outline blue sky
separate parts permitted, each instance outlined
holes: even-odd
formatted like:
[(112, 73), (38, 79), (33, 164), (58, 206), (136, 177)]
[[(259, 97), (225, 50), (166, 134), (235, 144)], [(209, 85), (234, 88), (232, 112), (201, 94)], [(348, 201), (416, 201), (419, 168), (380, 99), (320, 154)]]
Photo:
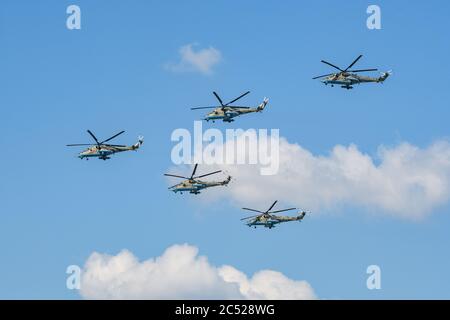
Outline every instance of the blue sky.
[[(93, 251), (115, 254), (125, 247), (141, 259), (158, 256), (169, 246), (179, 243), (193, 244), (215, 265), (230, 264), (249, 275), (261, 269), (274, 269), (291, 278), (308, 281), (319, 298), (393, 299), (398, 298), (450, 298), (450, 257), (448, 253), (450, 212), (448, 203), (436, 207), (421, 221), (413, 221), (350, 204), (307, 219), (301, 224), (287, 224), (273, 230), (250, 230), (240, 223), (242, 212), (234, 201), (220, 200), (208, 206), (193, 196), (169, 194), (163, 173), (172, 168), (170, 135), (175, 128), (191, 128), (201, 114), (188, 110), (191, 106), (214, 103), (211, 91), (217, 90), (227, 100), (249, 89), (251, 93), (244, 102), (255, 104), (265, 96), (270, 97), (270, 105), (264, 114), (239, 119), (232, 127), (279, 128), (282, 136), (317, 155), (327, 155), (336, 144), (356, 144), (361, 151), (375, 157), (379, 145), (395, 146), (404, 141), (424, 149), (435, 141), (448, 139), (449, 98), (448, 81), (449, 76), (448, 2), (376, 1), (382, 11), (382, 30), (367, 30), (366, 23), (368, 1), (304, 3), (298, 1), (274, 2), (246, 1), (242, 3), (226, 1), (3, 1), (0, 13), (0, 86), (0, 117), (2, 125), (0, 168), (0, 245), (2, 260), (0, 267), (0, 298), (47, 298), (78, 299), (79, 293), (65, 289), (66, 267), (72, 264), (82, 265)], [(331, 71), (319, 61), (325, 59), (342, 66), (349, 64), (359, 54), (365, 55), (357, 65), (395, 71), (384, 85), (362, 85), (351, 91), (325, 87), (310, 77)], [(89, 142), (86, 128), (105, 138), (122, 129), (127, 132), (115, 142), (134, 143), (139, 134), (145, 135), (145, 144), (139, 152), (118, 155), (109, 161), (81, 161), (75, 157), (77, 150), (64, 147), (68, 143)], [(212, 46), (221, 52), (222, 59), (210, 76), (192, 72), (170, 72), (163, 66), (179, 60), (179, 47), (196, 42), (199, 49)], [(377, 263), (382, 269), (382, 289), (371, 291), (366, 288), (366, 267)], [(79, 4), (82, 14), (82, 30), (66, 29), (66, 7), (71, 4)], [(218, 122), (216, 127), (223, 129), (229, 126)], [(263, 209), (275, 199), (267, 199)]]

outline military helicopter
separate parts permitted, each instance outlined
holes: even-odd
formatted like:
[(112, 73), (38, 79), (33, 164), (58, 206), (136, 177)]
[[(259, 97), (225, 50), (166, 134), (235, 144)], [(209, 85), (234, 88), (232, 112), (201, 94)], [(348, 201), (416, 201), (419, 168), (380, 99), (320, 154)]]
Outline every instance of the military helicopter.
[(230, 105), (250, 93), (250, 91), (248, 91), (243, 94), (227, 103), (224, 104), (222, 100), (216, 92), (213, 92), (214, 96), (216, 97), (220, 104), (220, 106), (200, 107), (191, 108), (191, 110), (204, 109), (214, 109), (213, 111), (209, 112), (203, 120), (215, 122), (215, 120), (222, 120), (229, 123), (234, 121), (234, 118), (246, 114), (258, 112), (262, 112), (266, 106), (269, 100), (266, 98), (264, 98), (263, 102), (258, 106), (254, 108), (243, 106), (236, 106)]
[(315, 77), (311, 79), (326, 78), (320, 81), (326, 85), (331, 84), (332, 88), (335, 84), (337, 85), (341, 85), (341, 87), (347, 89), (347, 90), (352, 89), (354, 84), (366, 83), (371, 82), (379, 83), (383, 83), (392, 73), (391, 71), (383, 72), (380, 77), (375, 77), (361, 76), (356, 73), (362, 72), (375, 71), (379, 69), (370, 69), (350, 70), (362, 56), (363, 55), (359, 55), (346, 69), (342, 69), (326, 61), (321, 60), (321, 62), (330, 66), (338, 70), (338, 73), (332, 73)]
[(89, 134), (95, 141), (96, 145), (90, 144), (72, 144), (66, 145), (70, 147), (75, 146), (91, 146), (83, 151), (79, 153), (78, 158), (83, 159), (89, 160), (90, 157), (96, 157), (102, 160), (110, 159), (110, 156), (116, 153), (127, 151), (136, 150), (143, 144), (143, 137), (141, 136), (138, 137), (138, 142), (131, 146), (120, 145), (110, 144), (105, 143), (109, 141), (124, 133), (126, 131), (122, 131), (107, 139), (99, 142), (95, 135), (89, 130), (86, 130)]
[(243, 208), (241, 209), (260, 213), (257, 215), (243, 218), (240, 220), (247, 220), (246, 224), (247, 226), (256, 228), (258, 226), (263, 226), (270, 229), (275, 227), (276, 224), (293, 221), (301, 221), (307, 213), (305, 211), (299, 212), (297, 216), (282, 216), (274, 215), (274, 213), (278, 213), (292, 210), (296, 210), (298, 208), (290, 208), (281, 210), (271, 211), (277, 202), (276, 200), (270, 207), (267, 211), (261, 211), (253, 209), (247, 208)]
[(199, 179), (207, 176), (215, 174), (221, 172), (221, 170), (216, 171), (206, 174), (198, 176), (194, 176), (197, 170), (198, 164), (195, 164), (193, 171), (190, 177), (186, 177), (177, 175), (169, 174), (165, 174), (163, 175), (173, 177), (185, 179), (187, 180), (167, 188), (175, 193), (180, 192), (181, 194), (186, 191), (192, 194), (199, 194), (201, 190), (212, 187), (219, 186), (227, 186), (231, 180), (231, 176), (228, 176), (226, 180), (222, 181), (214, 181), (208, 182), (200, 180)]

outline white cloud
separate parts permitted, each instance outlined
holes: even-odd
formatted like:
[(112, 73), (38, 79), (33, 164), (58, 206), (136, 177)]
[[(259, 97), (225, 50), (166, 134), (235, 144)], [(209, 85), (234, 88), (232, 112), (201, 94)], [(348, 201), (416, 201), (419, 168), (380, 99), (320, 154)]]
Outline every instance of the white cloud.
[(308, 282), (291, 280), (281, 273), (276, 271), (264, 270), (255, 273), (251, 279), (250, 279), (243, 273), (231, 266), (224, 266), (219, 269), (219, 274), (226, 282), (235, 283), (239, 286), (239, 291), (242, 296), (247, 299), (315, 299), (315, 294)]
[(235, 178), (233, 184), (218, 191), (208, 190), (208, 197), (214, 198), (221, 197), (232, 199), (242, 205), (263, 209), (276, 199), (287, 204), (292, 204), (308, 210), (334, 209), (345, 206), (357, 206), (366, 208), (370, 211), (379, 211), (407, 218), (416, 219), (424, 217), (436, 207), (447, 203), (450, 196), (450, 143), (446, 141), (437, 141), (424, 149), (404, 142), (394, 147), (379, 147), (376, 158), (362, 152), (354, 145), (345, 146), (336, 145), (327, 156), (315, 155), (297, 144), (289, 143), (285, 138), (280, 138), (279, 159), (279, 172), (274, 176), (260, 176), (260, 165), (220, 165), (219, 167)]
[(180, 58), (181, 60), (177, 63), (168, 63), (165, 65), (166, 69), (175, 72), (199, 72), (205, 74), (212, 74), (212, 68), (221, 61), (222, 55), (220, 51), (211, 46), (208, 48), (200, 49), (197, 51), (194, 50), (194, 44), (188, 44), (179, 48)]
[(315, 299), (315, 294), (308, 282), (291, 280), (279, 272), (264, 270), (257, 272), (252, 278), (248, 278), (245, 274), (231, 266), (216, 267), (210, 264), (205, 256), (198, 256), (198, 251), (196, 247), (185, 244), (170, 246), (161, 256), (140, 262), (131, 252), (124, 250), (114, 256), (97, 253), (93, 253), (88, 259), (83, 270), (80, 293), (82, 297), (89, 299)]

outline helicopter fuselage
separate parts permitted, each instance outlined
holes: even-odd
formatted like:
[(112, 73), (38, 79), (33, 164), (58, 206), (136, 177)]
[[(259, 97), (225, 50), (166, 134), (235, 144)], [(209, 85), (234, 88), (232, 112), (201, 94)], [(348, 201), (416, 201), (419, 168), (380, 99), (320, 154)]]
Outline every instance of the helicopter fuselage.
[(228, 177), (226, 180), (222, 181), (215, 181), (209, 182), (198, 180), (198, 179), (190, 181), (191, 180), (186, 180), (172, 187), (171, 190), (175, 193), (179, 193), (188, 192), (192, 194), (199, 194), (201, 190), (211, 187), (227, 185), (230, 181), (232, 177)]
[(330, 84), (333, 85), (340, 85), (345, 88), (350, 88), (355, 84), (374, 82), (376, 82), (374, 83), (385, 81), (381, 78), (383, 77), (377, 77), (379, 78), (364, 76), (360, 76), (356, 74), (336, 74), (328, 77), (321, 81), (326, 85)]
[(209, 121), (222, 120), (225, 122), (233, 122), (234, 120), (233, 118), (237, 117), (244, 114), (252, 113), (260, 111), (256, 108), (252, 108), (248, 109), (244, 108), (232, 108), (234, 109), (225, 108), (225, 110), (222, 110), (222, 108), (218, 108), (213, 111), (207, 114), (204, 120)]
[(116, 153), (121, 152), (127, 151), (132, 149), (128, 147), (123, 148), (121, 147), (104, 147), (98, 148), (95, 146), (87, 149), (79, 153), (78, 157), (81, 159), (88, 158), (98, 158), (104, 160), (110, 159), (110, 156)]
[(110, 146), (102, 145), (101, 147), (95, 146), (90, 147), (83, 151), (79, 153), (78, 158), (82, 159), (97, 158), (104, 160), (110, 159), (113, 154), (128, 151), (134, 151), (138, 149), (142, 145), (143, 141), (141, 138), (137, 143), (131, 146)]
[(223, 122), (233, 122), (234, 120), (233, 118), (246, 114), (260, 112), (262, 112), (268, 103), (269, 100), (265, 97), (263, 101), (259, 106), (253, 108), (247, 107), (226, 106), (216, 107), (213, 111), (209, 112), (203, 120), (210, 121), (223, 120)]
[(297, 216), (292, 217), (290, 216), (282, 216), (270, 215), (270, 217), (260, 216), (247, 223), (247, 226), (256, 228), (258, 226), (262, 226), (269, 229), (273, 228), (277, 224), (293, 221), (300, 221), (304, 218), (305, 214), (306, 213), (302, 212)]
[(328, 76), (320, 81), (326, 85), (330, 84), (332, 86), (336, 85), (340, 85), (342, 88), (351, 89), (354, 84), (367, 83), (383, 83), (389, 76), (391, 72), (384, 72), (378, 77), (361, 76), (355, 73), (339, 73)]

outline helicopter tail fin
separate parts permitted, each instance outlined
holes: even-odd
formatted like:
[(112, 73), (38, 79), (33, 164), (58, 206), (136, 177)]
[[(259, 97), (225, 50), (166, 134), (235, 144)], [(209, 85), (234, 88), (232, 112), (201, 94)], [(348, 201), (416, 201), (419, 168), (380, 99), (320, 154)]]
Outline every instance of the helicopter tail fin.
[(298, 212), (298, 217), (297, 219), (301, 221), (304, 217), (305, 217), (306, 213), (305, 211), (300, 211), (302, 212)]
[(137, 143), (133, 145), (133, 150), (135, 150), (139, 149), (141, 145), (142, 145), (144, 141), (144, 137), (143, 136), (139, 136), (138, 138), (138, 142)]
[(230, 176), (228, 176), (226, 180), (221, 183), (224, 185), (228, 185), (231, 180), (232, 177)]
[(378, 79), (378, 82), (382, 82), (381, 83), (385, 81), (392, 73), (391, 69), (390, 71), (385, 72), (384, 71)]
[(263, 102), (257, 107), (257, 111), (259, 112), (263, 111), (266, 106), (267, 105), (269, 100), (268, 98), (264, 98)]

